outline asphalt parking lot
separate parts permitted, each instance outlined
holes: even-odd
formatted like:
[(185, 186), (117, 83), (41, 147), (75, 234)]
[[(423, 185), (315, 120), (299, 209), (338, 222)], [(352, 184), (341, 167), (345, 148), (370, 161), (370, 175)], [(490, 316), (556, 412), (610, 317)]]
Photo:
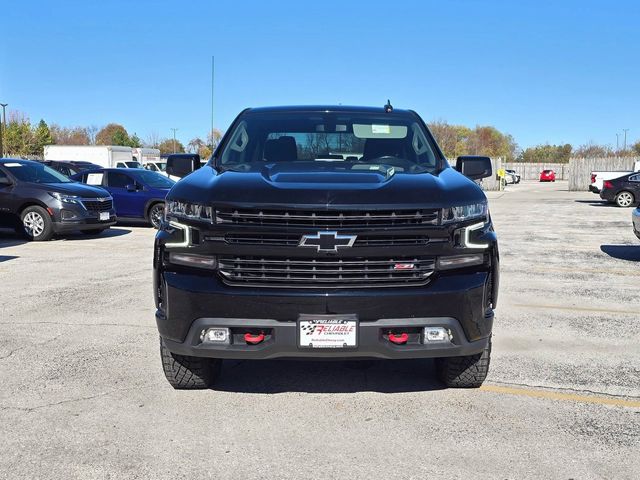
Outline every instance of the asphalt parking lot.
[(638, 293), (640, 246), (630, 227), (631, 210), (602, 205), (595, 194), (568, 192), (566, 183), (524, 183), (490, 195), (490, 207), (501, 242), (502, 276), (490, 376), (481, 390), (445, 390), (435, 380), (431, 361), (355, 362), (228, 361), (216, 390), (175, 392), (164, 379), (160, 363), (150, 283), (153, 229), (137, 226), (119, 226), (99, 237), (72, 235), (46, 243), (26, 243), (6, 232), (0, 235), (0, 478), (267, 478), (473, 478), (636, 479), (640, 468), (640, 297)]

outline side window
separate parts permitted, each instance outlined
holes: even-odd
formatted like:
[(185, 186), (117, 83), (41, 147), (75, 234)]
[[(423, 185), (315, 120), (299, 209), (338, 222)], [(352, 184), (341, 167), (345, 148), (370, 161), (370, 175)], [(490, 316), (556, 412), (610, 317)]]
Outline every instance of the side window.
[(640, 182), (640, 174), (636, 174), (629, 177), (628, 180), (631, 182)]
[(125, 188), (127, 185), (134, 184), (134, 181), (127, 175), (123, 173), (110, 171), (108, 174), (108, 186), (115, 188)]
[(0, 169), (0, 179), (4, 179), (8, 178), (8, 175), (6, 174)]

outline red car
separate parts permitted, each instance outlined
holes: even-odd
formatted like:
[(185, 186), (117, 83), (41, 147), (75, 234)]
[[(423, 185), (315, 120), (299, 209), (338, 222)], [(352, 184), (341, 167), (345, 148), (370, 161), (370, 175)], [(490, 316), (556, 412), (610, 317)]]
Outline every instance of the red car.
[(556, 173), (552, 170), (543, 170), (540, 174), (539, 181), (542, 182), (555, 182), (556, 178)]

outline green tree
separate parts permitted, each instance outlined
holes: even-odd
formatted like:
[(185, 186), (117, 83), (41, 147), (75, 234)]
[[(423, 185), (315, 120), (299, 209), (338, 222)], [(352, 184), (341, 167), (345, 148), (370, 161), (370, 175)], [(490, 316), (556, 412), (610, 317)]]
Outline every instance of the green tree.
[(161, 154), (180, 153), (184, 153), (185, 151), (183, 144), (179, 140), (175, 140), (175, 151), (174, 148), (174, 139), (164, 139), (159, 143), (157, 148), (160, 150)]
[[(96, 135), (96, 144), (98, 145), (139, 146), (140, 140), (135, 136), (135, 143), (132, 139), (125, 128), (121, 125), (114, 123), (110, 123), (101, 129)], [(136, 143), (136, 145), (131, 144)]]
[(640, 156), (640, 141), (637, 142), (631, 146), (631, 149), (634, 155)]
[(34, 155), (35, 143), (32, 129), (28, 117), (21, 113), (15, 111), (10, 113), (5, 132), (4, 139), (5, 144), (4, 147), (7, 156), (16, 156), (18, 157)]
[(517, 161), (536, 163), (568, 163), (572, 152), (572, 147), (570, 144), (560, 145), (553, 145), (545, 144), (527, 148), (523, 151)]
[(42, 118), (35, 129), (33, 133), (34, 141), (33, 148), (34, 146), (34, 151), (33, 155), (43, 155), (44, 147), (45, 145), (49, 145), (54, 143), (52, 135), (48, 125)]

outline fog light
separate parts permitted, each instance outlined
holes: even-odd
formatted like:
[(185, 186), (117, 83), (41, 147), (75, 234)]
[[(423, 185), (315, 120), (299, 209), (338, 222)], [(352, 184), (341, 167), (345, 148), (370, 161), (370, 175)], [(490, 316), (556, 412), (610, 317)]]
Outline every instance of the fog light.
[(446, 270), (450, 269), (467, 267), (476, 265), (480, 265), (484, 263), (484, 254), (470, 254), (472, 255), (467, 255), (447, 256), (439, 257), (437, 263), (438, 269), (442, 270)]
[(202, 255), (192, 254), (179, 253), (171, 252), (169, 255), (169, 261), (174, 264), (195, 267), (211, 269), (215, 269), (217, 266), (216, 256), (206, 256)]
[(72, 220), (77, 218), (77, 215), (72, 211), (63, 209), (62, 211), (61, 209), (61, 216), (62, 220)]
[(229, 343), (229, 328), (209, 328), (201, 332), (200, 338), (201, 342), (206, 343)]
[(425, 327), (423, 331), (423, 343), (451, 342), (451, 335), (448, 329), (441, 327)]

